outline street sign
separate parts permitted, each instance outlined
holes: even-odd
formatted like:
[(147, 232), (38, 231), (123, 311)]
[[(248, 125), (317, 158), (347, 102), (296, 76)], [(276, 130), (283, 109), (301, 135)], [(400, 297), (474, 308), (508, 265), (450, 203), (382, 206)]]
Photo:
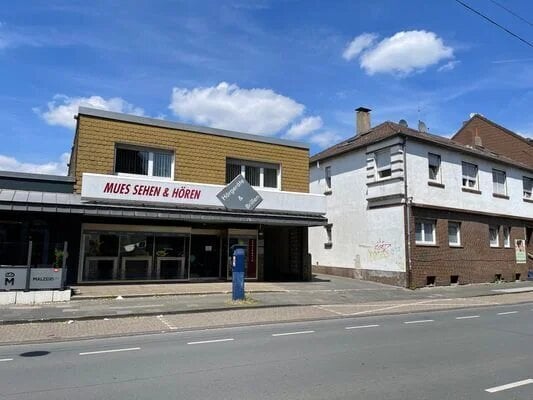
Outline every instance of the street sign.
[(217, 194), (217, 197), (228, 210), (252, 211), (262, 202), (262, 198), (245, 179), (242, 175), (238, 175), (234, 180), (229, 183), (226, 187)]

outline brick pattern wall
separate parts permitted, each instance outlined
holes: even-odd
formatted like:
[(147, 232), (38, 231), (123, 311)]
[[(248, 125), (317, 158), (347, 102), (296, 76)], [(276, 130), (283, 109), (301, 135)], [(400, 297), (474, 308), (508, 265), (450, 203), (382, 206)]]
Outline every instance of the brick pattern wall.
[(281, 189), (285, 191), (309, 192), (308, 150), (280, 145), (250, 141), (166, 128), (141, 125), (120, 121), (109, 120), (80, 114), (78, 122), (78, 134), (74, 143), (75, 163), (71, 172), (76, 178), (75, 191), (81, 192), (82, 172), (114, 174), (115, 143), (136, 145), (175, 151), (175, 180), (211, 184), (225, 184), (226, 158), (234, 158), (281, 164)]
[[(493, 282), (496, 274), (501, 274), (502, 279), (506, 281), (512, 281), (516, 280), (516, 274), (520, 274), (520, 279), (525, 281), (529, 269), (533, 270), (533, 260), (528, 258), (526, 264), (516, 264), (514, 244), (515, 239), (526, 239), (526, 221), (514, 219), (470, 214), (452, 211), (436, 210), (413, 207), (410, 224), (411, 236), (411, 287), (421, 287), (426, 285), (428, 276), (435, 276), (435, 285), (449, 285), (451, 275), (458, 275), (458, 284)], [(419, 245), (415, 243), (415, 219), (436, 220), (436, 246)], [(457, 248), (449, 246), (448, 237), (448, 221), (461, 222), (460, 236), (461, 240), (461, 246)], [(499, 247), (491, 249), (489, 239), (489, 225), (499, 225)], [(503, 248), (503, 226), (511, 226), (511, 248)], [(533, 253), (533, 244), (530, 239), (528, 251)]]
[(530, 145), (492, 124), (476, 116), (467, 122), (453, 138), (453, 140), (466, 145), (474, 145), (474, 138), (476, 134), (476, 128), (478, 135), (481, 139), (484, 147), (494, 152), (508, 157), (517, 161), (525, 164), (533, 168), (533, 145)]

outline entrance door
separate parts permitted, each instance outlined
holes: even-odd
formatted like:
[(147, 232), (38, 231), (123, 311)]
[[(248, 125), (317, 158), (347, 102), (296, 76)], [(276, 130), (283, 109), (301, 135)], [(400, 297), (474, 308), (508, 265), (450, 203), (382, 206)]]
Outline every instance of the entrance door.
[(232, 259), (233, 253), (236, 248), (242, 248), (245, 253), (245, 275), (246, 279), (257, 279), (257, 231), (253, 230), (244, 230), (230, 229), (228, 233), (228, 253), (227, 278), (229, 281), (232, 277)]
[(190, 279), (219, 278), (220, 270), (220, 236), (209, 234), (193, 234), (191, 237), (190, 264)]

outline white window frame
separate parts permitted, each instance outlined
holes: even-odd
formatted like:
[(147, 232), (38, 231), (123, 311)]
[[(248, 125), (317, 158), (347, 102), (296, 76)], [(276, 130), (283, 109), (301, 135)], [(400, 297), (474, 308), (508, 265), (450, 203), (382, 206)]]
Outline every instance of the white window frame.
[[(119, 176), (136, 177), (140, 177), (147, 178), (153, 180), (162, 180), (166, 181), (170, 180), (174, 180), (175, 168), (175, 152), (171, 150), (152, 148), (140, 146), (124, 144), (116, 144), (115, 148), (114, 163), (114, 170), (115, 174)], [(128, 173), (120, 172), (116, 172), (117, 150), (121, 149), (137, 151), (144, 151), (148, 152), (149, 156), (148, 165), (148, 175), (140, 174)], [(165, 153), (171, 155), (171, 176), (169, 177), (153, 176), (154, 157), (154, 153)]]
[(331, 166), (326, 166), (324, 170), (324, 172), (326, 188), (327, 191), (330, 191), (332, 187), (331, 176)]
[(328, 225), (324, 225), (324, 226), (326, 233), (326, 237), (327, 241), (324, 244), (325, 248), (328, 249), (332, 247), (332, 224), (326, 224)]
[[(375, 176), (377, 181), (378, 180), (386, 180), (391, 178), (392, 174), (392, 165), (391, 154), (390, 148), (385, 149), (374, 152), (374, 167), (376, 172)], [(389, 163), (383, 166), (379, 167), (378, 166), (378, 159), (380, 155), (383, 155), (388, 156), (389, 162)], [(390, 171), (388, 175), (386, 176), (381, 176), (381, 173), (385, 171)]]
[[(460, 222), (452, 221), (448, 221), (448, 242), (450, 247), (460, 247), (461, 245), (461, 224)], [(457, 242), (453, 242), (451, 241), (449, 231), (450, 225), (454, 225), (457, 226)]]
[[(236, 165), (240, 165), (241, 169), (241, 176), (246, 177), (245, 170), (247, 166), (252, 167), (256, 167), (260, 168), (260, 182), (259, 186), (255, 185), (252, 185), (253, 187), (260, 188), (263, 190), (270, 190), (277, 191), (281, 190), (281, 165), (273, 163), (251, 161), (232, 158), (228, 158), (226, 161), (226, 169), (229, 162)], [(277, 187), (264, 187), (264, 170), (265, 168), (277, 170)]]
[[(523, 198), (526, 199), (533, 199), (533, 178), (525, 176), (523, 176)], [(532, 187), (532, 188), (526, 190), (526, 182), (530, 182)]]
[[(496, 169), (492, 169), (493, 192), (494, 194), (507, 196), (507, 187), (506, 172), (501, 170)], [(497, 191), (496, 185), (500, 183), (495, 180), (495, 179), (498, 175), (503, 176), (503, 191)]]
[[(498, 225), (489, 225), (489, 243), (491, 248), (496, 248), (500, 247), (499, 240), (499, 234), (500, 226)], [(495, 242), (492, 241), (491, 236), (491, 230), (493, 230), (493, 228), (496, 232), (496, 238)]]
[[(440, 183), (442, 181), (441, 172), (441, 156), (438, 154), (429, 152), (428, 155), (428, 180), (432, 182), (436, 182)], [(431, 169), (432, 164), (431, 163), (431, 158), (433, 157), (437, 158), (438, 162), (438, 166), (437, 175), (435, 179), (433, 179), (429, 176)]]
[[(415, 243), (421, 245), (435, 245), (436, 243), (436, 221), (434, 220), (416, 220), (415, 223)], [(426, 225), (431, 225), (432, 229), (432, 241), (430, 241), (426, 240)], [(417, 240), (416, 237), (416, 227), (419, 223), (421, 227), (422, 236), (422, 240)]]
[[(461, 180), (463, 189), (464, 188), (474, 190), (478, 190), (479, 186), (479, 168), (477, 164), (475, 164), (468, 162), (463, 161), (462, 164), (462, 180)], [(475, 167), (475, 177), (470, 176), (465, 174), (465, 167), (468, 167)], [(464, 184), (462, 181), (466, 179), (468, 181), (476, 180), (474, 186), (469, 186)]]
[(510, 248), (511, 246), (511, 227), (509, 226), (503, 226), (503, 242), (504, 248)]

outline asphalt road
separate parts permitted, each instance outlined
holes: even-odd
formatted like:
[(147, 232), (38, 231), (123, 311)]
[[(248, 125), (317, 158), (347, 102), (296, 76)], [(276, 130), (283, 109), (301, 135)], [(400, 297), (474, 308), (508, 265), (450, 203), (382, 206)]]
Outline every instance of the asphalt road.
[(533, 399), (533, 303), (503, 306), (425, 313), (242, 327), (57, 343), (0, 347), (0, 399), (257, 399), (493, 399)]

